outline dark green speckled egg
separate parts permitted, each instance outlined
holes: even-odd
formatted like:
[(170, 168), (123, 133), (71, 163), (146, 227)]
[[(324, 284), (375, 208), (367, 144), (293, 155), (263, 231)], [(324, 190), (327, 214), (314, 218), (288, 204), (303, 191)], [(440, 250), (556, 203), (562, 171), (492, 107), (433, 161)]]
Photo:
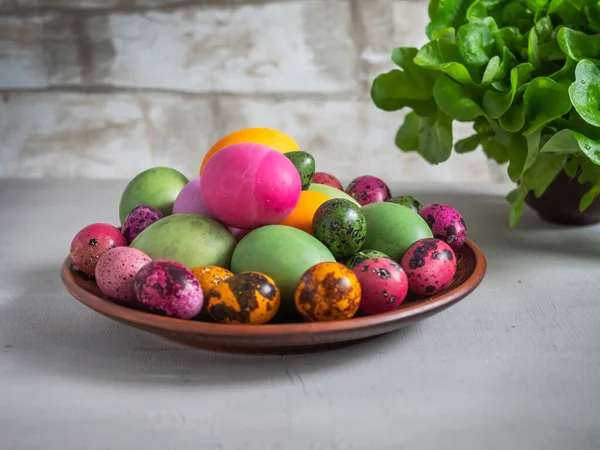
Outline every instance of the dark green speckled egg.
[(312, 227), (314, 236), (326, 246), (337, 260), (346, 258), (356, 253), (362, 246), (366, 237), (366, 220), (361, 208), (354, 203), (348, 200), (339, 198), (335, 198), (327, 201), (318, 208), (313, 217)]
[(302, 190), (307, 190), (311, 183), (315, 172), (315, 161), (313, 156), (307, 152), (301, 151), (292, 151), (284, 154), (295, 166), (300, 176), (302, 188)]
[(403, 206), (407, 207), (417, 213), (423, 208), (423, 205), (415, 198), (411, 196), (397, 196), (386, 200), (389, 202), (399, 204)]
[(368, 259), (381, 258), (390, 258), (385, 254), (376, 250), (371, 250), (365, 249), (367, 250), (362, 250), (356, 253), (352, 256), (345, 262), (346, 266), (352, 269), (358, 265), (362, 262)]

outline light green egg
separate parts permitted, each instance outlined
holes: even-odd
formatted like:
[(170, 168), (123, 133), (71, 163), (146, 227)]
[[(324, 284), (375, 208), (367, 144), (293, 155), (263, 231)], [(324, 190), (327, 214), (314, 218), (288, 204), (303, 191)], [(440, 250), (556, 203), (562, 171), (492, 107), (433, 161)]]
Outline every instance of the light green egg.
[(296, 228), (282, 225), (268, 225), (252, 231), (239, 242), (232, 256), (231, 270), (235, 273), (247, 271), (254, 271), (262, 273), (272, 278), (280, 289), (282, 299), (287, 302), (293, 301), (293, 294), (300, 278), (306, 270), (317, 263), (329, 261), (333, 262), (335, 259), (327, 247), (311, 235)]
[(221, 267), (229, 269), (232, 255), (236, 244), (235, 238), (224, 225), (214, 219), (197, 214), (176, 214), (164, 218), (154, 223), (140, 233), (129, 246), (142, 251), (153, 259), (167, 259), (176, 261), (189, 268), (208, 265)]
[(313, 183), (307, 190), (320, 192), (330, 197), (331, 199), (336, 198), (340, 198), (352, 201), (354, 203), (360, 207), (361, 205), (354, 198), (342, 191), (338, 189), (328, 185)]
[(367, 222), (367, 235), (362, 248), (379, 251), (389, 256), (392, 260), (399, 262), (406, 251), (412, 244), (421, 239), (433, 237), (430, 227), (419, 215), (407, 207), (395, 203), (385, 202), (379, 202), (363, 206), (362, 210)]
[(163, 167), (156, 167), (141, 172), (128, 183), (121, 197), (119, 208), (119, 214), (122, 225), (130, 211), (139, 205), (144, 204), (155, 208), (159, 210), (166, 216), (170, 215), (175, 201), (178, 195), (189, 181), (184, 175), (174, 169)]

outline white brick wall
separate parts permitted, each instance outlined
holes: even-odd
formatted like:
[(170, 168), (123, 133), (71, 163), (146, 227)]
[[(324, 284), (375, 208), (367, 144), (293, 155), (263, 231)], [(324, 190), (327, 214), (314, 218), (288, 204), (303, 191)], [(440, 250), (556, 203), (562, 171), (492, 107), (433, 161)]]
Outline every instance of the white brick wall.
[[(0, 105), (0, 177), (66, 177), (127, 178), (152, 165), (168, 165), (193, 177), (205, 151), (223, 134), (246, 126), (276, 127), (292, 135), (302, 147), (315, 155), (320, 170), (331, 171), (345, 180), (367, 172), (389, 180), (494, 181), (505, 170), (489, 164), (480, 152), (456, 157), (439, 166), (429, 166), (417, 154), (403, 154), (392, 144), (403, 113), (384, 113), (373, 106), (368, 94), (373, 77), (392, 66), (388, 56), (395, 45), (421, 46), (426, 41), (427, 3), (421, 0), (282, 0), (278, 1), (156, 0), (0, 0), (0, 90), (4, 98)], [(469, 131), (467, 125), (456, 128), (459, 136)]]

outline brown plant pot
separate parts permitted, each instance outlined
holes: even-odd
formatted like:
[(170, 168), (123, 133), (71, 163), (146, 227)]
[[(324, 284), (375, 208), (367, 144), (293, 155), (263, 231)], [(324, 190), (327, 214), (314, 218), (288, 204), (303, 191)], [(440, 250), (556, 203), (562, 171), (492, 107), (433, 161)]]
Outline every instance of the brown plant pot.
[(579, 226), (600, 223), (600, 197), (593, 202), (588, 209), (583, 212), (579, 212), (579, 204), (581, 197), (593, 186), (589, 183), (582, 184), (578, 182), (576, 178), (572, 179), (562, 171), (551, 184), (540, 198), (536, 198), (531, 191), (526, 198), (525, 201), (531, 208), (535, 210), (542, 219), (548, 222), (563, 225)]

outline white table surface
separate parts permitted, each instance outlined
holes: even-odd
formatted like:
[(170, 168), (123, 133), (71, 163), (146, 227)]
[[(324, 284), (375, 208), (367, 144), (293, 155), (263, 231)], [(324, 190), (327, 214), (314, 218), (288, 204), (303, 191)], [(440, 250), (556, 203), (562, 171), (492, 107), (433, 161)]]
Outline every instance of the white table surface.
[(476, 292), (455, 306), (415, 326), (363, 344), (324, 353), (292, 356), (235, 356), (188, 349), (106, 319), (75, 301), (63, 288), (58, 273), (74, 233), (87, 224), (100, 221), (117, 223), (118, 201), (125, 182), (91, 181), (0, 181), (0, 449), (285, 449), (346, 449), (575, 450), (600, 448), (600, 227), (564, 229), (547, 225), (528, 212), (517, 230), (507, 229), (507, 206), (502, 197), (510, 187), (471, 185), (434, 187), (394, 186), (395, 193), (413, 193), (426, 202), (447, 202), (463, 212), (471, 236), (488, 257), (488, 275)]

